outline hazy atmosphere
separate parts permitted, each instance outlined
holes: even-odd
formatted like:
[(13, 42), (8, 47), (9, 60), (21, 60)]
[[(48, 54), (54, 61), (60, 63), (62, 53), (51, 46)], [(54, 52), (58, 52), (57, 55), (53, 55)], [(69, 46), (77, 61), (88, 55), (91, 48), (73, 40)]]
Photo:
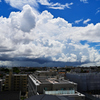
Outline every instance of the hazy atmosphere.
[(74, 66), (92, 66), (94, 65), (99, 66), (100, 64), (100, 0), (1, 0), (0, 3), (0, 66), (52, 66), (63, 66), (67, 65)]

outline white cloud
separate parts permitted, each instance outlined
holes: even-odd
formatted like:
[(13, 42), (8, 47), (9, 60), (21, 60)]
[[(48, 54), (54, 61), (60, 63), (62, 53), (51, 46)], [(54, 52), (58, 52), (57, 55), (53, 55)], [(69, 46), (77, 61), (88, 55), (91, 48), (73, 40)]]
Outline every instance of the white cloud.
[(35, 22), (35, 14), (32, 10), (32, 9), (29, 5), (25, 5), (23, 8), (22, 12), (21, 13), (17, 12), (19, 13), (12, 12), (10, 15), (12, 28), (13, 27), (19, 29), (20, 29), (25, 32), (29, 32), (32, 28), (34, 28), (36, 23)]
[(73, 3), (67, 3), (64, 5), (63, 5), (59, 3), (56, 3), (51, 5), (48, 7), (54, 9), (58, 9), (62, 10), (66, 8), (70, 8), (71, 5), (73, 5)]
[(100, 8), (99, 8), (95, 10), (97, 10), (98, 11), (94, 14), (98, 14), (100, 12)]
[(61, 4), (57, 2), (57, 3), (50, 2), (50, 0), (16, 0), (18, 1), (14, 0), (5, 0), (7, 4), (8, 2), (11, 6), (22, 10), (23, 6), (27, 4), (31, 6), (32, 8), (33, 6), (34, 11), (37, 12), (35, 9), (38, 8), (39, 4), (46, 6), (49, 8), (54, 9), (58, 9), (71, 8), (69, 7), (74, 4), (71, 2), (72, 3)]
[(27, 4), (33, 7), (38, 7), (38, 5), (37, 0), (16, 0), (18, 1), (14, 0), (5, 0), (7, 4), (8, 2), (11, 6), (22, 10), (23, 8), (23, 6), (27, 5)]
[[(44, 57), (45, 58), (49, 58), (49, 57), (54, 61), (73, 62), (83, 62), (81, 63), (88, 61), (92, 63), (93, 62), (99, 63), (100, 59), (100, 55), (98, 51), (94, 48), (89, 47), (89, 45), (88, 44), (82, 45), (80, 42), (80, 40), (86, 40), (92, 42), (100, 42), (100, 33), (99, 35), (100, 29), (100, 23), (98, 23), (95, 25), (94, 25), (91, 23), (84, 27), (73, 27), (72, 24), (60, 17), (56, 18), (55, 19), (51, 13), (47, 11), (43, 11), (42, 13), (37, 15), (34, 14), (34, 10), (28, 5), (27, 5), (25, 6), (24, 6), (22, 11), (20, 12), (12, 12), (9, 17), (10, 18), (6, 18), (0, 17), (0, 58), (6, 58), (23, 57), (32, 59), (36, 58), (40, 58)], [(31, 21), (29, 20), (30, 18), (31, 20)]]
[(83, 19), (79, 19), (81, 20), (76, 20), (75, 22), (76, 24), (80, 23)]
[(90, 21), (92, 20), (90, 19), (86, 19), (88, 20), (85, 20), (84, 19), (83, 24), (86, 24)]
[(98, 45), (94, 45), (98, 47), (99, 45), (100, 47), (100, 44), (96, 44)]
[(87, 61), (87, 58), (89, 57), (82, 55), (81, 62), (83, 62)]
[(50, 2), (50, 0), (38, 0), (38, 1), (41, 5), (45, 5), (49, 7), (49, 8), (56, 9), (60, 9), (61, 10), (65, 8), (71, 8), (69, 7), (74, 4), (71, 2), (72, 3), (67, 3), (63, 5), (63, 4), (57, 2), (57, 3)]
[(88, 0), (80, 0), (80, 2), (87, 3), (88, 3)]
[(49, 1), (47, 0), (36, 0), (42, 5), (47, 5), (49, 6), (53, 3), (49, 3)]
[(100, 10), (97, 10), (96, 14), (98, 14), (100, 11)]

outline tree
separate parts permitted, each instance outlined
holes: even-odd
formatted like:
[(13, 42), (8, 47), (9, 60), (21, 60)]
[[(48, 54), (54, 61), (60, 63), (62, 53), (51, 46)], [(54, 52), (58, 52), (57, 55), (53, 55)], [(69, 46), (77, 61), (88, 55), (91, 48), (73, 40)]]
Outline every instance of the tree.
[(13, 73), (14, 71), (17, 75), (20, 71), (17, 67), (13, 67)]

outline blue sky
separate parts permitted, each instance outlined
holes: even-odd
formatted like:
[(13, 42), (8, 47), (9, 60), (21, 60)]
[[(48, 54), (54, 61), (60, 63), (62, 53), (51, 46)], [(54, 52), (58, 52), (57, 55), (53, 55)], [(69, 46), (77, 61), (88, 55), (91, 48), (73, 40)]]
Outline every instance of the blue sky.
[[(43, 7), (39, 7), (39, 11), (41, 11), (41, 12), (46, 9), (54, 15), (54, 17), (59, 17), (63, 18), (69, 22), (74, 24), (72, 25), (74, 26), (82, 26), (86, 26), (86, 24), (84, 25), (83, 22), (83, 21), (88, 19), (92, 20), (87, 23), (93, 23), (95, 24), (99, 22), (100, 20), (99, 15), (100, 17), (99, 9), (100, 11), (100, 0), (91, 0), (93, 1), (88, 0), (87, 2), (80, 2), (80, 0), (73, 0), (75, 1), (71, 0), (67, 0), (67, 4), (68, 3), (71, 3), (72, 1), (73, 5), (71, 5), (69, 9), (67, 8), (61, 10), (57, 9), (55, 10), (53, 9), (49, 9), (49, 8), (45, 6), (46, 7), (41, 6)], [(51, 2), (55, 2), (53, 3), (60, 2), (61, 4), (65, 4), (66, 2), (65, 0), (58, 0), (60, 1), (56, 0), (51, 0)], [(77, 25), (75, 22), (76, 20), (81, 20)]]
[(92, 66), (96, 65), (99, 66), (100, 64), (100, 10), (100, 0), (27, 0), (29, 1), (23, 0), (1, 0), (0, 5), (0, 59), (0, 65), (8, 66), (12, 66), (12, 62), (14, 66), (63, 66), (67, 65), (78, 66)]
[(7, 17), (7, 19), (12, 11), (14, 11), (16, 12), (21, 10), (14, 8), (8, 4), (3, 0), (0, 2), (0, 16)]

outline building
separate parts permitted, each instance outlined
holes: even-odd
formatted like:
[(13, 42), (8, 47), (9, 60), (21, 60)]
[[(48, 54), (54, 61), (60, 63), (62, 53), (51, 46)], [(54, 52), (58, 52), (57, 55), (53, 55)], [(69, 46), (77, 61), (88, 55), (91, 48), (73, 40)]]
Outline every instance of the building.
[(94, 93), (99, 92), (100, 94), (100, 73), (67, 73), (66, 76), (67, 80), (68, 78), (69, 80), (74, 82), (78, 84), (78, 91), (85, 92), (92, 92), (90, 93), (96, 92)]
[(0, 93), (2, 90), (2, 79), (0, 79)]
[[(55, 95), (51, 95), (44, 94), (40, 95), (36, 95), (31, 97), (27, 99), (24, 100), (76, 100), (76, 99), (75, 99), (72, 97), (63, 96)], [(81, 100), (82, 99), (78, 99), (77, 100)], [(84, 99), (83, 98), (83, 100), (84, 100)]]
[(29, 75), (28, 80), (28, 90), (29, 94), (32, 93), (34, 93), (30, 96), (38, 94), (43, 94), (43, 91), (46, 90), (50, 91), (51, 90), (69, 90), (73, 89), (71, 90), (75, 89), (73, 90), (77, 91), (77, 84), (69, 81), (67, 80), (54, 78), (40, 77), (35, 76), (33, 75)]
[(13, 74), (11, 70), (9, 73), (9, 74), (6, 75), (5, 82), (5, 91), (21, 91), (21, 93), (26, 93), (27, 91), (27, 74)]
[[(53, 91), (44, 91), (44, 94), (51, 95), (55, 95), (61, 97), (59, 96), (66, 98), (64, 97), (69, 98), (68, 100), (70, 100), (70, 99), (73, 100), (85, 100), (85, 95), (82, 94), (74, 90), (60, 90), (56, 91), (52, 90)], [(62, 99), (61, 98), (61, 100), (62, 100)]]
[(37, 71), (36, 70), (35, 75), (40, 76), (56, 76), (57, 74), (57, 72), (55, 71)]
[(73, 82), (68, 81), (61, 77), (60, 78), (56, 77), (52, 77), (52, 78), (49, 76), (40, 76), (32, 75), (33, 74), (29, 75), (28, 80), (28, 97), (30, 97), (34, 95), (46, 94), (49, 95), (56, 95), (63, 96), (72, 97), (76, 99), (74, 100), (84, 100), (85, 98), (85, 96), (77, 92), (77, 84)]
[(11, 91), (13, 92), (9, 91), (2, 91), (4, 92), (0, 92), (0, 100), (20, 100), (20, 92), (16, 91)]

